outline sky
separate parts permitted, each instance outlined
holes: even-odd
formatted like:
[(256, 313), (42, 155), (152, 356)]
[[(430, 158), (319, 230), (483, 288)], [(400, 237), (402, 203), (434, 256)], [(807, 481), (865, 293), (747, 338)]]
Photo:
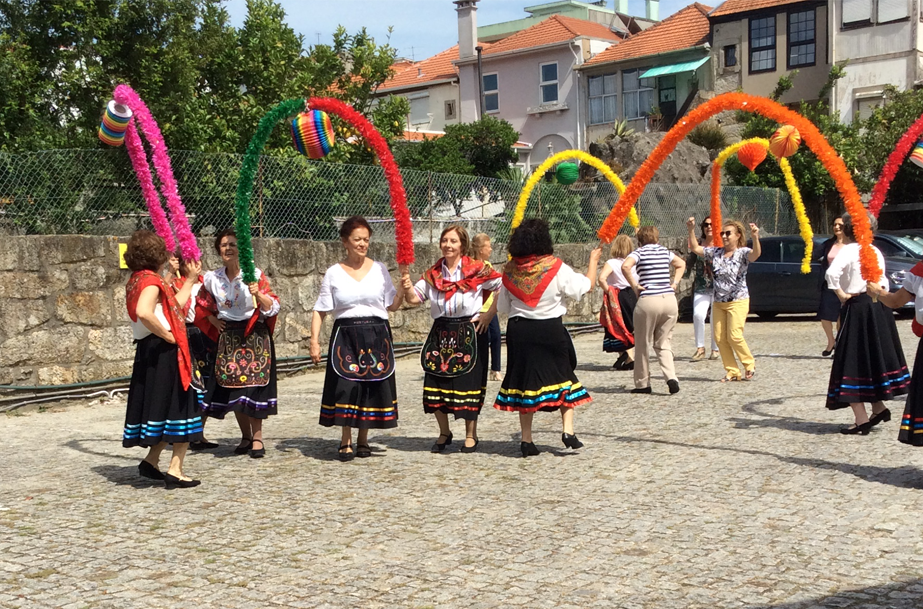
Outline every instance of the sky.
[[(394, 26), (389, 43), (398, 49), (398, 55), (419, 61), (453, 46), (457, 41), (457, 14), (451, 0), (279, 0), (286, 12), (288, 24), (305, 37), (306, 45), (331, 42), (333, 33), (339, 24), (352, 33), (364, 26), (380, 45), (388, 42), (388, 26)], [(522, 7), (540, 4), (547, 0), (480, 0), (477, 15), (479, 26), (528, 17)], [(226, 0), (225, 5), (231, 16), (232, 24), (240, 28), (246, 15), (246, 0)], [(690, 4), (693, 0), (660, 0), (660, 15), (661, 19)], [(645, 0), (629, 0), (629, 14), (644, 16)], [(721, 0), (707, 1), (703, 4), (715, 7)], [(614, 8), (614, 0), (608, 0), (608, 8)]]

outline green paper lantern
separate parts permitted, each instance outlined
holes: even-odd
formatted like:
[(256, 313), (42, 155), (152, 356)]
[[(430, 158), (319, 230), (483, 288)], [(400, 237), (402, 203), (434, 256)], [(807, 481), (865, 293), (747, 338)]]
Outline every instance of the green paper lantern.
[(558, 164), (556, 171), (556, 177), (559, 184), (568, 185), (575, 183), (579, 177), (579, 164), (568, 162)]

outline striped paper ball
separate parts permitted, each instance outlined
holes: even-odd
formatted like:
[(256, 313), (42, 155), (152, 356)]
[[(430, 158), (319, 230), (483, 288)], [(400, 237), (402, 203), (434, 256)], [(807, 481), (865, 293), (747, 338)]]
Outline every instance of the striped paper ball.
[(123, 143), (128, 126), (132, 113), (128, 107), (113, 100), (107, 104), (98, 132), (99, 139), (104, 143), (111, 146), (119, 146)]
[(784, 125), (777, 130), (770, 138), (770, 143), (769, 148), (771, 153), (778, 158), (788, 157), (794, 154), (798, 149), (802, 140), (800, 133), (793, 125)]
[(919, 166), (923, 168), (923, 141), (920, 141), (915, 147), (912, 152), (910, 156), (910, 161)]
[(737, 152), (738, 160), (752, 172), (767, 157), (767, 151), (765, 147), (757, 143), (748, 143), (741, 147)]
[(578, 164), (569, 162), (563, 162), (558, 165), (555, 172), (558, 183), (564, 185), (569, 185), (575, 183), (579, 177), (579, 168)]
[(300, 153), (312, 159), (319, 159), (329, 154), (333, 146), (335, 139), (334, 133), (330, 119), (326, 112), (316, 110), (310, 110), (300, 114), (292, 120), (291, 127), (293, 142)]

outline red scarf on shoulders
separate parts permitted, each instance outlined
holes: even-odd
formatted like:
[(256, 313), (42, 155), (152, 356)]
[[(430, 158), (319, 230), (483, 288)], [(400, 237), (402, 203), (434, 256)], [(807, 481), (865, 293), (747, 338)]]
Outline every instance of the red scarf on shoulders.
[[(916, 314), (914, 314), (912, 325), (912, 330), (917, 337), (923, 338), (923, 325), (917, 319)], [(923, 262), (918, 262), (910, 271), (910, 273), (918, 277), (923, 277)]]
[(457, 291), (468, 292), (476, 290), (481, 284), (494, 279), (500, 278), (500, 273), (496, 271), (488, 264), (483, 261), (473, 259), (467, 256), (462, 256), (461, 263), (462, 280), (454, 281), (444, 278), (442, 270), (445, 259), (441, 258), (428, 270), (423, 274), (423, 278), (426, 282), (437, 290), (444, 293), (447, 300), (451, 298)]
[[(219, 330), (206, 318), (211, 315), (217, 316), (219, 309), (217, 301), (211, 293), (203, 286), (199, 291), (196, 298), (195, 307), (196, 314), (194, 324), (198, 328), (216, 344), (220, 336)], [(258, 290), (274, 300), (279, 300), (272, 290), (270, 283), (265, 273), (261, 273), (258, 282)], [(260, 308), (258, 302), (245, 329), (245, 336), (249, 336), (260, 317)], [(269, 332), (273, 335), (276, 322), (276, 315), (265, 319)]]
[(552, 255), (515, 257), (506, 265), (503, 276), (503, 284), (510, 292), (514, 296), (533, 309), (538, 303), (544, 292), (559, 271), (563, 262), (559, 259)]
[(141, 270), (133, 273), (126, 286), (126, 304), (129, 317), (134, 322), (138, 322), (137, 309), (138, 301), (143, 290), (150, 286), (156, 286), (160, 292), (159, 299), (162, 309), (178, 348), (177, 358), (181, 381), (185, 390), (189, 389), (192, 376), (192, 363), (189, 351), (187, 336), (184, 320), (183, 309), (177, 303), (174, 290), (166, 285), (162, 277), (150, 270)]

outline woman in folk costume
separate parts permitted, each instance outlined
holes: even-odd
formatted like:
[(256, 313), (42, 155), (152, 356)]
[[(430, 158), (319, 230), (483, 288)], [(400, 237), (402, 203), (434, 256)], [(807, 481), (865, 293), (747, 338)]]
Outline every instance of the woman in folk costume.
[[(328, 268), (324, 275), (312, 317), (310, 348), (312, 360), (319, 364), (321, 357), (319, 338), (324, 318), (329, 314), (335, 319), (329, 343), (319, 423), (326, 427), (340, 426), (342, 430), (338, 456), (339, 461), (349, 461), (355, 457), (366, 458), (372, 454), (368, 439), (369, 430), (395, 428), (398, 423), (398, 410), (393, 341), (388, 312), (399, 310), (404, 298), (403, 288), (395, 289), (386, 265), (367, 257), (372, 230), (365, 218), (353, 215), (343, 223), (339, 235), (346, 252), (343, 260)], [(358, 428), (356, 451), (352, 447), (352, 428)], [(406, 268), (402, 266), (401, 273), (406, 273)]]
[[(144, 477), (163, 481), (168, 489), (198, 486), (199, 481), (190, 479), (182, 472), (183, 461), (189, 443), (202, 440), (202, 422), (191, 386), (192, 368), (181, 310), (190, 295), (191, 281), (175, 292), (165, 284), (160, 272), (168, 258), (163, 238), (149, 231), (137, 231), (130, 238), (124, 260), (133, 272), (126, 287), (126, 302), (136, 349), (127, 403), (123, 447), (141, 446), (150, 448), (148, 454), (139, 465), (139, 473)], [(166, 475), (158, 469), (160, 454), (169, 442), (173, 445), (170, 466)], [(201, 268), (197, 262), (185, 266), (189, 277), (195, 277)]]
[(628, 281), (622, 272), (622, 265), (625, 259), (634, 250), (631, 238), (626, 235), (618, 235), (613, 242), (610, 251), (611, 258), (604, 263), (597, 282), (604, 292), (604, 301), (598, 318), (604, 330), (603, 351), (607, 353), (621, 352), (621, 354), (613, 365), (615, 370), (634, 370), (634, 329), (633, 316), (637, 298)]
[[(883, 290), (881, 285), (873, 282), (867, 282), (867, 293), (890, 309), (897, 309), (912, 301), (915, 301), (915, 314), (912, 324), (912, 330), (917, 337), (923, 337), (923, 262), (918, 262), (907, 275), (902, 286), (897, 292), (891, 293)], [(923, 446), (923, 385), (923, 339), (918, 346), (904, 412), (901, 420), (898, 441), (914, 446)], [(869, 428), (883, 422), (890, 421), (891, 415), (889, 409), (885, 408), (873, 414), (869, 421)]]
[[(850, 213), (843, 217), (845, 244), (829, 266), (825, 278), (830, 289), (835, 291), (841, 303), (841, 326), (837, 336), (827, 395), (826, 406), (832, 410), (851, 407), (855, 418), (855, 425), (840, 429), (841, 433), (867, 435), (873, 425), (890, 418), (890, 413), (883, 403), (909, 392), (910, 376), (905, 361), (892, 311), (881, 302), (874, 301), (868, 290), (868, 283), (861, 277), (860, 262), (860, 245), (856, 243), (854, 226)], [(885, 269), (885, 261), (880, 251), (872, 245), (880, 269)], [(887, 290), (888, 280), (883, 274), (877, 291)], [(872, 403), (872, 416), (870, 420), (865, 403)], [(870, 217), (873, 230), (875, 226), (874, 218)]]
[(468, 257), (469, 237), (464, 227), (453, 225), (443, 230), (439, 240), (443, 257), (413, 286), (408, 275), (404, 276), (405, 300), (409, 305), (418, 305), (428, 299), (434, 323), (421, 352), (421, 363), (425, 372), (423, 398), (424, 412), (435, 414), (440, 434), (430, 451), (443, 452), (453, 439), (448, 420), (449, 413), (466, 422), (466, 438), (461, 452), (474, 452), (479, 442), (477, 434), (477, 420), (485, 399), (488, 369), (488, 340), (482, 334), (488, 329), (488, 323), (475, 325), (480, 316), (485, 291), (495, 292), (501, 287), (500, 274), (483, 262)]
[(565, 299), (578, 300), (589, 291), (595, 282), (602, 247), (592, 249), (586, 276), (580, 274), (553, 255), (553, 245), (547, 223), (540, 219), (527, 219), (511, 235), (508, 251), (512, 259), (505, 267), (502, 279), (503, 287), (497, 298), (496, 310), (510, 314), (507, 329), (507, 369), (494, 408), (519, 413), (522, 435), (520, 447), (523, 457), (540, 454), (532, 439), (532, 420), (535, 412), (561, 410), (563, 426), (562, 441), (567, 447), (577, 449), (583, 446), (574, 432), (574, 408), (592, 400), (575, 375), (576, 355), (572, 341), (561, 320), (566, 311)]
[(210, 416), (221, 419), (230, 410), (234, 410), (242, 435), (241, 443), (234, 449), (236, 454), (249, 454), (251, 458), (262, 458), (265, 454), (262, 430), (262, 421), (277, 412), (276, 359), (272, 334), (280, 307), (280, 300), (272, 291), (268, 279), (260, 269), (256, 269), (257, 281), (249, 284), (244, 283), (238, 257), (237, 239), (233, 230), (228, 229), (217, 235), (214, 245), (224, 264), (222, 268), (206, 273), (196, 303), (196, 325), (218, 345), (214, 373), (208, 384), (202, 410)]

